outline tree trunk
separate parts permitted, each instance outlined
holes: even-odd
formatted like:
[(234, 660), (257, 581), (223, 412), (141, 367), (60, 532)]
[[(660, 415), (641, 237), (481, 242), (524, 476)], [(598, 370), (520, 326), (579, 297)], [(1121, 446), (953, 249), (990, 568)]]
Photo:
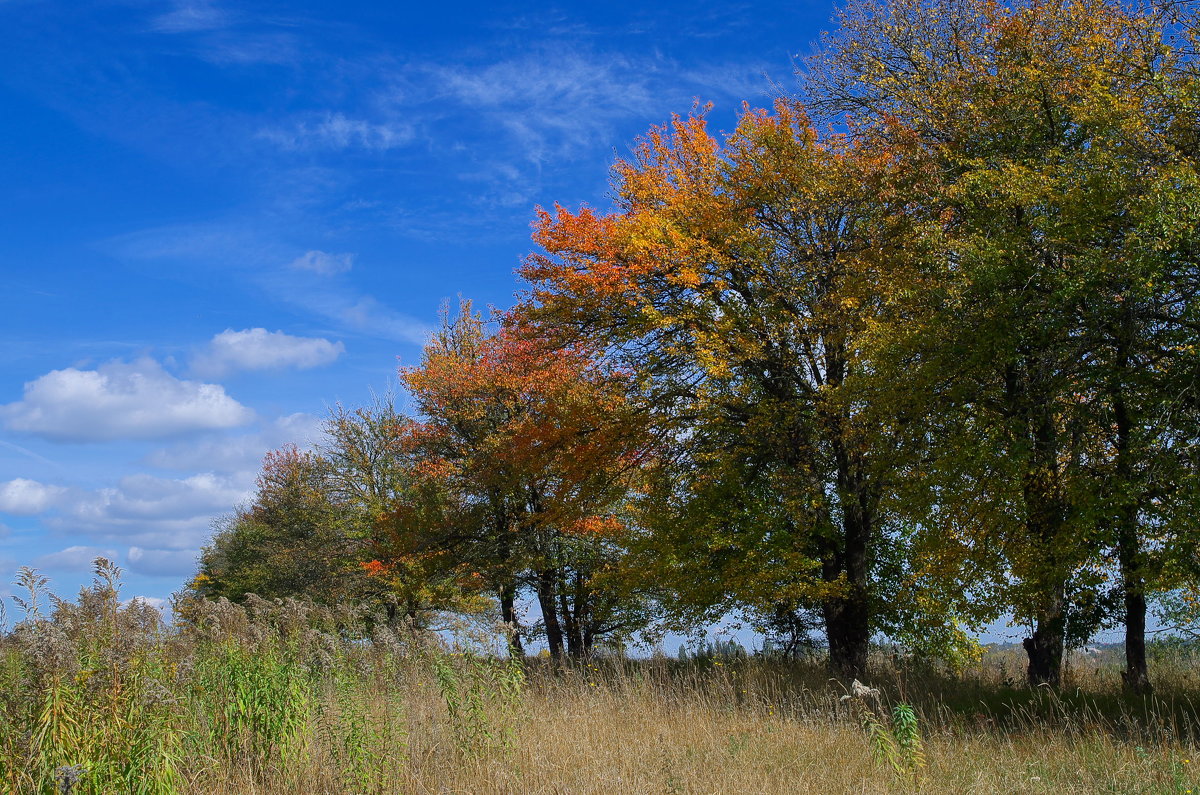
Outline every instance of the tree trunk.
[(829, 647), (829, 664), (834, 675), (844, 679), (862, 679), (866, 673), (870, 635), (869, 613), (865, 608), (864, 600), (848, 597), (827, 600), (822, 604)]
[[(1035, 557), (1025, 581), (1033, 587), (1034, 629), (1031, 637), (1022, 641), (1028, 657), (1027, 679), (1031, 688), (1046, 684), (1056, 688), (1061, 684), (1066, 635), (1067, 600), (1066, 587), (1068, 565), (1063, 560), (1062, 538), (1065, 528), (1067, 510), (1059, 474), (1059, 439), (1052, 403), (1047, 397), (1032, 392), (1027, 385), (1016, 392), (1022, 405), (1018, 415), (1029, 423), (1031, 450), (1022, 485), (1025, 508), (1025, 531)], [(1037, 372), (1037, 362), (1026, 363), (1026, 372)]]
[(839, 548), (824, 557), (823, 578), (832, 584), (844, 576), (849, 591), (843, 596), (825, 600), (823, 610), (829, 647), (829, 661), (832, 672), (839, 677), (848, 679), (865, 677), (872, 629), (869, 596), (869, 553), (872, 535), (873, 513), (870, 494), (861, 469), (861, 463), (850, 456), (839, 438), (835, 437), (834, 448), (838, 468), (837, 483), (842, 512), (842, 530)]
[(573, 659), (582, 659), (588, 656), (591, 645), (585, 642), (585, 630), (588, 619), (582, 577), (579, 572), (574, 572), (570, 585), (563, 583), (559, 594), (568, 656)]
[(574, 575), (573, 596), (573, 609), (576, 638), (580, 658), (590, 658), (592, 652), (595, 623), (593, 619), (592, 607), (594, 595), (591, 591), (582, 572), (577, 571)]
[(516, 594), (517, 590), (514, 584), (508, 583), (501, 587), (499, 596), (502, 620), (509, 628), (509, 635), (510, 653), (519, 658), (524, 658), (524, 651), (520, 635), (518, 619), (515, 610)]
[(573, 610), (570, 597), (565, 583), (561, 583), (558, 596), (564, 635), (566, 642), (567, 655), (572, 659), (579, 659), (583, 656), (582, 639), (577, 616)]
[[(1137, 695), (1146, 695), (1152, 691), (1146, 655), (1146, 623), (1147, 605), (1145, 596), (1144, 555), (1138, 536), (1136, 503), (1127, 495), (1123, 495), (1125, 503), (1118, 518), (1117, 548), (1124, 608), (1126, 668), (1121, 674), (1125, 691)], [(1121, 477), (1121, 469), (1132, 469), (1122, 461), (1128, 457), (1127, 443), (1121, 442), (1122, 412), (1118, 408), (1118, 488), (1128, 489), (1129, 476)]]
[(1126, 668), (1122, 675), (1124, 689), (1131, 694), (1142, 695), (1150, 694), (1153, 690), (1148, 674), (1145, 637), (1147, 604), (1140, 579), (1133, 582), (1127, 579), (1124, 583), (1126, 631), (1125, 636)]
[(550, 655), (553, 661), (562, 661), (564, 648), (564, 634), (558, 616), (555, 591), (558, 578), (557, 571), (549, 569), (537, 573), (537, 595), (543, 618)]
[(511, 564), (512, 548), (511, 524), (505, 499), (494, 490), (488, 494), (492, 512), (493, 531), (497, 540), (497, 557), (501, 565), (501, 584), (499, 590), (499, 597), (502, 621), (509, 627), (509, 641), (511, 653), (523, 658), (524, 651), (520, 635), (519, 620), (515, 611), (515, 604), (518, 590)]
[(1117, 548), (1124, 608), (1126, 668), (1122, 673), (1123, 686), (1126, 692), (1137, 695), (1145, 695), (1152, 692), (1148, 671), (1145, 634), (1147, 606), (1145, 596), (1144, 557), (1138, 533), (1138, 503), (1133, 493), (1134, 468), (1132, 451), (1133, 421), (1122, 384), (1130, 368), (1129, 346), (1133, 331), (1132, 307), (1127, 306), (1117, 340), (1116, 382), (1112, 388), (1115, 423), (1117, 428), (1116, 461), (1116, 484), (1121, 502), (1117, 520)]
[(1044, 684), (1057, 688), (1061, 683), (1062, 664), (1065, 645), (1065, 589), (1061, 587), (1044, 604), (1035, 620), (1035, 628), (1032, 636), (1022, 641), (1028, 657), (1027, 677), (1030, 687), (1037, 687)]

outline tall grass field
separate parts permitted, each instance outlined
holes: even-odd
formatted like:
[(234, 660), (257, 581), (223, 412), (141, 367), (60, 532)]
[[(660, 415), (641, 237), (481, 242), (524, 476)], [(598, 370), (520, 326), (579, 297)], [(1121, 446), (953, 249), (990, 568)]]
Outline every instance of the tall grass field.
[(0, 791), (7, 793), (592, 793), (1200, 793), (1196, 665), (1186, 653), (1156, 661), (1157, 695), (1137, 701), (1120, 696), (1118, 665), (1075, 658), (1068, 685), (1056, 692), (1013, 687), (1022, 660), (993, 653), (973, 669), (951, 675), (933, 665), (880, 651), (870, 682), (849, 684), (829, 679), (821, 661), (784, 661), (734, 655), (630, 660), (609, 656), (553, 668), (546, 660), (512, 658), (487, 637), (448, 642), (442, 636), (418, 637), (347, 608), (334, 611), (298, 601), (198, 602), (177, 606), (177, 625), (164, 626), (156, 610), (140, 602), (121, 603), (116, 569), (100, 563), (95, 584), (72, 602), (48, 596), (45, 581), (29, 570), (20, 575), (24, 592), (0, 642)]

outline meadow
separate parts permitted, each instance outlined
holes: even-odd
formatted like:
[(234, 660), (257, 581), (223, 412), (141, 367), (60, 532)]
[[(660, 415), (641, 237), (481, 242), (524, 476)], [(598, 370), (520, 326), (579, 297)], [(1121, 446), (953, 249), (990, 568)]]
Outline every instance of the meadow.
[(1186, 650), (1156, 660), (1156, 696), (1134, 699), (1121, 696), (1117, 663), (1076, 655), (1062, 690), (1015, 688), (1022, 662), (1016, 650), (995, 652), (954, 675), (930, 663), (877, 649), (867, 687), (830, 680), (821, 659), (787, 661), (740, 655), (634, 659), (608, 655), (559, 667), (539, 658), (510, 659), (487, 631), (461, 634), (457, 644), (395, 628), (349, 607), (330, 609), (297, 600), (198, 601), (177, 605), (177, 625), (164, 626), (157, 611), (139, 601), (121, 603), (116, 569), (100, 564), (95, 583), (72, 602), (48, 596), (44, 578), (23, 570), (24, 595), (0, 643), (0, 790), (7, 793), (828, 793), (923, 792), (1200, 793), (1200, 776), (1193, 774), (1200, 728), (1195, 703), (1200, 668)]

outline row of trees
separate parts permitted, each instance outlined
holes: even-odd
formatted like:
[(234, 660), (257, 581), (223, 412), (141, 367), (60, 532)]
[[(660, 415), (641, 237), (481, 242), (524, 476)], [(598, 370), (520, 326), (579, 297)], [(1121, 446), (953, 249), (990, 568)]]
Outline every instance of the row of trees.
[[(334, 416), (329, 449), (268, 459), (260, 497), (206, 553), (202, 585), (229, 594), (235, 540), (268, 509), (272, 473), (284, 464), (317, 473), (334, 516), (354, 515), (352, 532), (316, 518), (311, 531), (351, 539), (366, 581), (395, 596), (410, 614), (490, 593), (519, 638), (539, 631), (555, 654), (586, 654), (598, 637), (645, 626), (654, 613), (697, 622), (737, 607), (779, 628), (823, 627), (833, 668), (849, 676), (864, 671), (869, 640), (881, 632), (928, 651), (950, 654), (967, 642), (966, 630), (1009, 614), (1028, 627), (1029, 682), (1057, 684), (1065, 646), (1084, 642), (1103, 626), (1125, 626), (1128, 688), (1149, 691), (1145, 646), (1148, 597), (1196, 587), (1200, 481), (1200, 308), (1200, 83), (1195, 6), (1026, 0), (1009, 7), (986, 0), (856, 0), (802, 71), (802, 97), (744, 113), (731, 135), (714, 137), (701, 111), (651, 131), (614, 171), (615, 208), (538, 211), (535, 253), (520, 270), (529, 290), (491, 329), (465, 305), (430, 343), (420, 366), (401, 372), (417, 411), (411, 420), (387, 408)], [(534, 594), (543, 618), (537, 627), (521, 627), (514, 607), (521, 593)]]
[[(327, 423), (325, 444), (310, 453), (291, 448), (267, 456), (255, 501), (232, 517), (204, 552), (195, 586), (202, 595), (241, 599), (247, 591), (269, 596), (303, 594), (327, 601), (366, 599), (380, 602), (390, 618), (404, 618), (417, 628), (429, 628), (445, 613), (481, 612), (493, 606), (511, 629), (511, 643), (520, 652), (524, 638), (543, 636), (553, 658), (588, 656), (599, 638), (625, 637), (650, 625), (650, 590), (611, 583), (626, 552), (627, 500), (649, 451), (629, 397), (629, 379), (572, 348), (551, 348), (545, 340), (520, 333), (507, 321), (496, 331), (464, 301), (425, 348), (421, 365), (400, 372), (420, 419), (398, 414), (390, 398), (356, 411), (338, 409)], [(523, 626), (518, 604), (524, 594), (534, 597), (540, 616), (537, 626)]]

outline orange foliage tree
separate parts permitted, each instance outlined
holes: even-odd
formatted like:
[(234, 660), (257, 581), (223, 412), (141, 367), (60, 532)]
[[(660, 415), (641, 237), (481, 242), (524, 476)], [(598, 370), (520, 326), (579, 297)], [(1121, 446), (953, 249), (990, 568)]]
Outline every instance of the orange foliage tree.
[(541, 614), (541, 624), (553, 657), (587, 655), (598, 638), (639, 628), (644, 622), (644, 599), (604, 584), (621, 555), (626, 495), (648, 449), (638, 431), (638, 420), (625, 398), (626, 378), (601, 366), (583, 348), (552, 348), (531, 328), (519, 329), (509, 321), (493, 333), (465, 301), (453, 319), (447, 314), (442, 328), (425, 349), (420, 366), (401, 370), (402, 381), (412, 394), (421, 417), (409, 441), (421, 456), (420, 470), (434, 499), (393, 513), (387, 520), (391, 538), (427, 555), (444, 555), (498, 595), (503, 619), (516, 629), (518, 594), (527, 589), (535, 595)]

